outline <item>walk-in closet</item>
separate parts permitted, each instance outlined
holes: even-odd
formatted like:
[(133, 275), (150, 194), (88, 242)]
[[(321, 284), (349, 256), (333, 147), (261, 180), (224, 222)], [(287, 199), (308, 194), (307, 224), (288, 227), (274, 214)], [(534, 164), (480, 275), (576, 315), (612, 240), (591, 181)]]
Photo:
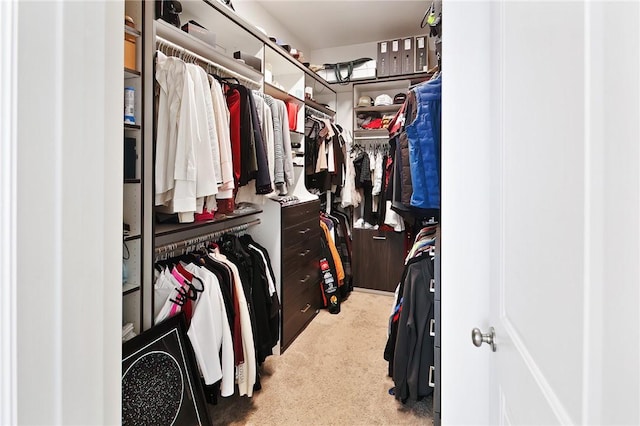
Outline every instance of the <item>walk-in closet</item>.
[[(365, 421), (353, 408), (365, 410), (367, 423), (439, 423), (439, 281), (437, 277), (439, 234), (442, 10), (440, 2), (402, 2), (397, 17), (380, 20), (390, 25), (357, 37), (327, 37), (328, 29), (350, 24), (338, 13), (327, 15), (327, 28), (300, 33), (300, 24), (328, 7), (322, 3), (260, 2), (161, 1), (155, 2), (125, 1), (125, 176), (123, 194), (123, 311), (122, 424), (154, 424), (333, 423), (350, 424)], [(383, 2), (367, 5), (378, 12)]]
[(640, 316), (637, 306), (640, 299), (640, 126), (640, 3), (618, 1), (294, 0), (157, 0), (21, 2), (0, 2), (0, 425), (349, 425), (640, 424)]

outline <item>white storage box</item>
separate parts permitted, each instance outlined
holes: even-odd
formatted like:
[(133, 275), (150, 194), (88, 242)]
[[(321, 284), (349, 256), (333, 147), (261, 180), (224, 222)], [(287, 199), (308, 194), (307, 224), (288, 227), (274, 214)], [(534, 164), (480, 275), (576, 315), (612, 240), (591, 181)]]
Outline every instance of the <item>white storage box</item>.
[[(349, 81), (376, 78), (376, 60), (373, 59), (354, 67)], [(330, 68), (331, 69), (324, 69), (317, 71), (318, 75), (329, 83), (338, 83), (334, 69)], [(347, 79), (348, 75), (348, 66), (344, 65), (341, 68), (341, 75), (343, 79)]]

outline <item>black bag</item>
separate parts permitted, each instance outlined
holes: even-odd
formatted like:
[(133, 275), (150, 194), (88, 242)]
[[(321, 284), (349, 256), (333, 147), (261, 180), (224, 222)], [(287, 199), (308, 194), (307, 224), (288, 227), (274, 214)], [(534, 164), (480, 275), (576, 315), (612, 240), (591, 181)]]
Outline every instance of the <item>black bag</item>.
[[(323, 64), (324, 69), (329, 70), (333, 70), (335, 74), (337, 82), (341, 84), (348, 84), (351, 79), (354, 67), (361, 65), (367, 62), (373, 60), (370, 58), (361, 58), (351, 61), (332, 64)], [(343, 70), (346, 70), (346, 76), (341, 75)]]

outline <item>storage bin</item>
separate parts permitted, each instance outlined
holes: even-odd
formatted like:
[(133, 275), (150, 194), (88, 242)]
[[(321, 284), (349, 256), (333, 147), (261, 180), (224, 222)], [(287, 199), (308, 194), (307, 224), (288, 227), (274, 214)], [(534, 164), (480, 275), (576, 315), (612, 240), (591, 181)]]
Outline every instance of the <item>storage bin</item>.
[(137, 70), (136, 63), (136, 38), (134, 35), (124, 32), (124, 67), (133, 70)]

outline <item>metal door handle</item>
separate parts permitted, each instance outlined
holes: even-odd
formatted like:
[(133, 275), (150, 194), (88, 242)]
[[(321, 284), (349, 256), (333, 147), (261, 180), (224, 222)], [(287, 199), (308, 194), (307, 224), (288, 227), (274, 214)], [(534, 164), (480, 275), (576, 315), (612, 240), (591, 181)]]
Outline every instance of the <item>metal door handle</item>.
[(491, 326), (488, 333), (482, 333), (479, 328), (474, 328), (472, 331), (472, 338), (473, 344), (477, 347), (481, 347), (482, 343), (486, 343), (490, 345), (494, 353), (496, 351), (495, 334), (495, 329)]
[(308, 311), (311, 306), (310, 304), (306, 304), (305, 308), (300, 311), (303, 313), (304, 313)]
[(299, 234), (303, 235), (310, 231), (310, 228), (305, 228), (307, 229), (298, 231), (299, 233)]
[(386, 236), (373, 236), (372, 238), (375, 240), (386, 240)]
[(311, 276), (307, 274), (305, 278), (300, 280), (301, 283), (306, 283), (310, 277)]
[(299, 255), (299, 256), (303, 257), (307, 255), (311, 250), (310, 249), (306, 249), (304, 252), (300, 252)]

